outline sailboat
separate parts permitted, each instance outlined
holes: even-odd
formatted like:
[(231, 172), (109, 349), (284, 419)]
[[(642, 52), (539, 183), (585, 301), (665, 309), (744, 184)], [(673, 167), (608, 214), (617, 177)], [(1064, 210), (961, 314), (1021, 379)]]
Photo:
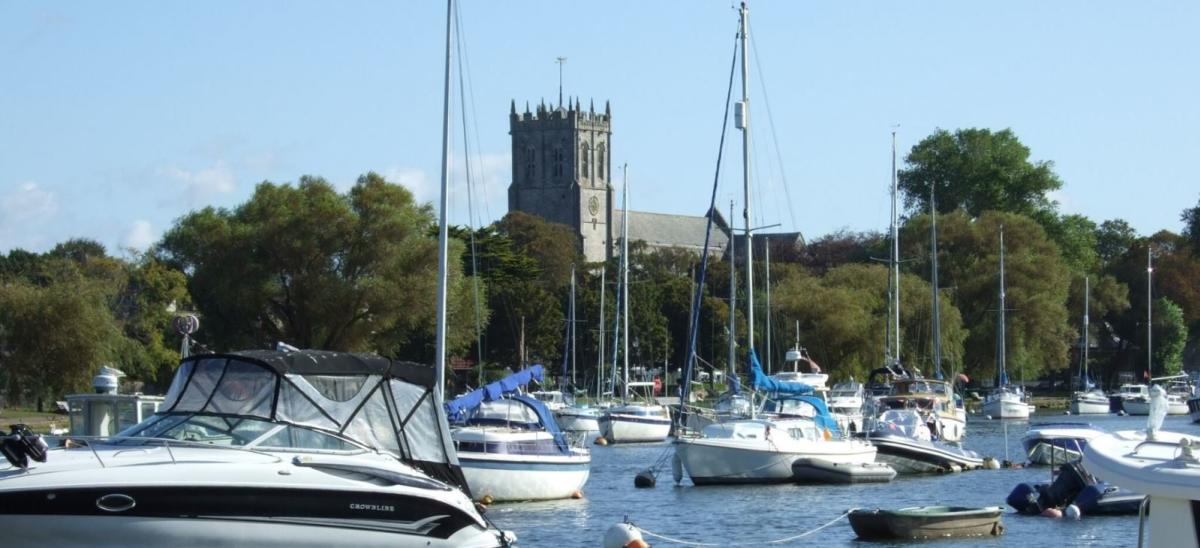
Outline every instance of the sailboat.
[[(611, 443), (648, 442), (657, 442), (665, 440), (669, 436), (672, 422), (668, 410), (665, 406), (654, 403), (642, 403), (630, 400), (630, 388), (641, 388), (652, 389), (654, 383), (646, 382), (631, 383), (629, 379), (628, 326), (629, 315), (628, 304), (629, 283), (628, 278), (629, 265), (628, 238), (628, 179), (626, 170), (623, 186), (622, 247), (620, 262), (621, 266), (621, 289), (618, 293), (619, 305), (618, 315), (623, 316), (623, 323), (615, 334), (621, 339), (623, 364), (622, 403), (607, 409), (600, 416), (598, 423), (600, 434)], [(614, 344), (614, 356), (617, 349)]]
[(1005, 257), (1004, 250), (1003, 225), (999, 233), (1000, 247), (999, 304), (997, 320), (997, 340), (998, 386), (985, 399), (983, 406), (983, 413), (992, 417), (1002, 419), (1028, 419), (1030, 412), (1030, 407), (1025, 403), (1023, 389), (1009, 384), (1006, 368), (1006, 337), (1005, 333), (1006, 321)]
[[(575, 401), (573, 393), (566, 390), (544, 392), (535, 392), (534, 395), (547, 404), (553, 412), (559, 426), (564, 430), (569, 432), (586, 433), (597, 432), (599, 428), (599, 412), (594, 408), (586, 405), (582, 405)], [(569, 304), (569, 335), (566, 339), (570, 350), (564, 353), (564, 364), (562, 378), (566, 379), (566, 366), (568, 355), (570, 359), (573, 386), (575, 375), (575, 348), (576, 336), (575, 295), (576, 285), (575, 270), (573, 266), (571, 276), (571, 284)]]
[(1088, 373), (1089, 327), (1090, 278), (1085, 277), (1085, 295), (1082, 334), (1081, 356), (1080, 363), (1080, 390), (1073, 394), (1069, 409), (1072, 414), (1106, 414), (1110, 408), (1110, 404), (1108, 396), (1092, 383)]
[(740, 10), (740, 39), (742, 79), (742, 100), (736, 104), (735, 124), (743, 131), (743, 177), (747, 275), (747, 340), (749, 348), (749, 384), (752, 390), (749, 401), (754, 402), (755, 391), (769, 396), (765, 415), (757, 416), (755, 407), (751, 405), (749, 418), (729, 420), (705, 426), (698, 437), (679, 437), (676, 441), (677, 482), (685, 471), (695, 485), (715, 484), (788, 482), (794, 479), (793, 465), (800, 459), (814, 459), (825, 463), (859, 465), (874, 462), (876, 451), (869, 443), (844, 438), (822, 399), (811, 396), (812, 387), (798, 382), (782, 382), (771, 378), (763, 372), (754, 349), (753, 235), (751, 226), (747, 40), (748, 12), (746, 4), (742, 2)]
[[(1189, 414), (1189, 405), (1187, 401), (1193, 394), (1186, 374), (1180, 374), (1161, 377), (1154, 377), (1149, 380), (1153, 382), (1169, 381), (1164, 390), (1164, 399), (1167, 405), (1167, 415), (1184, 415)], [(1153, 375), (1152, 332), (1152, 275), (1153, 271), (1151, 250), (1147, 248), (1147, 371), (1149, 375)], [(1146, 415), (1150, 413), (1151, 390), (1145, 385), (1134, 385), (1138, 391), (1135, 396), (1125, 398), (1122, 405), (1129, 415)]]

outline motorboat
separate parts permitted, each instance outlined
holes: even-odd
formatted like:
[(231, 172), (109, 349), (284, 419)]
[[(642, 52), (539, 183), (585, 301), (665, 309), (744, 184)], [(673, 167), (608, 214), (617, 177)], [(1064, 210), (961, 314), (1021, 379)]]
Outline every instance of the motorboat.
[(1005, 501), (1019, 513), (1027, 515), (1038, 515), (1049, 508), (1063, 508), (1074, 504), (1083, 515), (1135, 515), (1146, 496), (1125, 490), (1097, 479), (1078, 460), (1058, 465), (1053, 481), (1045, 483), (1020, 483), (1011, 491)]
[[(1181, 380), (1178, 378), (1172, 380), (1167, 384), (1166, 393), (1168, 408), (1168, 415), (1189, 415), (1188, 400), (1195, 396), (1195, 391), (1190, 380)], [(1186, 379), (1186, 375), (1180, 377)]]
[(770, 402), (767, 414), (758, 418), (734, 420), (712, 424), (704, 428), (698, 437), (681, 437), (676, 439), (675, 450), (682, 469), (695, 485), (788, 482), (793, 480), (792, 463), (801, 458), (817, 459), (834, 464), (873, 463), (877, 449), (864, 441), (843, 438), (834, 419), (821, 399), (810, 396), (791, 396)]
[(528, 392), (528, 395), (538, 400), (549, 410), (554, 412), (569, 406), (573, 401), (570, 396), (559, 390), (540, 390)]
[(864, 386), (852, 378), (847, 381), (837, 384), (829, 391), (826, 401), (832, 415), (839, 420), (839, 425), (849, 433), (862, 432), (864, 425), (864, 415), (863, 411), (864, 399)]
[(1024, 401), (1024, 391), (1019, 387), (1009, 385), (1001, 387), (994, 390), (985, 397), (982, 409), (984, 414), (994, 418), (1003, 419), (1026, 419), (1030, 416), (1031, 406)]
[(1004, 529), (1002, 521), (1003, 507), (987, 507), (979, 508), (940, 506), (922, 506), (895, 510), (873, 509), (853, 509), (848, 514), (850, 525), (860, 540), (920, 540), (996, 536), (1003, 535)]
[(1074, 415), (1093, 414), (1107, 414), (1110, 410), (1110, 401), (1108, 396), (1101, 390), (1095, 388), (1085, 391), (1078, 391), (1073, 393), (1069, 408), (1070, 413)]
[(253, 351), (189, 356), (182, 362), (157, 414), (112, 438), (65, 437), (63, 445), (49, 450), (44, 463), (15, 460), (0, 470), (0, 524), (10, 545), (25, 546), (378, 546), (507, 546), (512, 539), (490, 524), (471, 502), (441, 407), (434, 368), (372, 355), (304, 350), (291, 352)]
[(1160, 430), (1166, 412), (1165, 393), (1156, 386), (1152, 392), (1147, 428), (1143, 431), (1121, 431), (1092, 439), (1084, 450), (1083, 462), (1089, 471), (1105, 481), (1146, 494), (1148, 499), (1139, 515), (1139, 538), (1147, 520), (1148, 539), (1138, 538), (1138, 544), (1156, 548), (1184, 548), (1200, 546), (1200, 519), (1196, 510), (1200, 505), (1200, 460), (1195, 453), (1200, 437)]
[(912, 409), (919, 413), (926, 423), (932, 424), (934, 428), (934, 437), (940, 440), (954, 442), (961, 441), (965, 435), (966, 429), (965, 412), (957, 404), (952, 384), (947, 381), (920, 377), (916, 372), (910, 372), (907, 376), (892, 380), (889, 395), (879, 398), (877, 407), (880, 412), (898, 409)]
[(878, 451), (876, 461), (891, 465), (899, 474), (916, 474), (942, 472), (953, 470), (969, 470), (982, 467), (983, 458), (976, 453), (948, 443), (940, 443), (933, 440), (931, 433), (933, 429), (922, 415), (911, 409), (887, 410), (875, 420), (873, 428), (865, 433), (865, 437)]
[(522, 385), (542, 375), (541, 366), (536, 365), (446, 403), (447, 415), (454, 426), (451, 431), (460, 464), (475, 500), (499, 502), (560, 499), (579, 495), (589, 476), (591, 457), (586, 448), (572, 446), (571, 441), (559, 428), (550, 411), (540, 399), (517, 392)]
[(671, 432), (671, 419), (667, 407), (657, 404), (632, 402), (611, 407), (605, 410), (598, 419), (600, 435), (612, 443), (639, 443), (664, 441)]
[(163, 401), (163, 397), (136, 393), (130, 394), (118, 393), (119, 381), (125, 374), (119, 370), (104, 365), (93, 379), (94, 393), (66, 395), (70, 426), (69, 433), (78, 436), (109, 436), (114, 435), (150, 417), (156, 412)]
[(1066, 422), (1062, 423), (1044, 423), (1031, 426), (1022, 441), (1029, 463), (1045, 465), (1055, 465), (1079, 460), (1089, 440), (1105, 434), (1106, 432), (1090, 424)]
[(1149, 385), (1145, 384), (1121, 384), (1116, 395), (1120, 399), (1121, 405), (1121, 409), (1130, 415), (1144, 415), (1148, 414), (1149, 392)]
[[(1189, 415), (1188, 401), (1192, 395), (1190, 385), (1186, 383), (1180, 383), (1170, 382), (1164, 390), (1168, 415)], [(1144, 416), (1149, 414), (1150, 395), (1148, 385), (1134, 385), (1130, 393), (1134, 394), (1127, 398), (1123, 397), (1123, 405), (1125, 410), (1129, 415)]]

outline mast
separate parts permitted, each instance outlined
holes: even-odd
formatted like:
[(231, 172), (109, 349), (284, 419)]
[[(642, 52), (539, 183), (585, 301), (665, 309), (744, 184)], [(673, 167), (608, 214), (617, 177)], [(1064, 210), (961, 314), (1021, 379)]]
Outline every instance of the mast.
[(597, 400), (602, 399), (603, 390), (604, 368), (603, 368), (605, 349), (604, 348), (604, 328), (605, 324), (604, 317), (605, 291), (605, 279), (606, 267), (602, 266), (601, 270), (600, 293), (600, 311), (598, 341), (598, 361), (596, 378), (597, 390)]
[(772, 371), (772, 330), (770, 266), (770, 246), (769, 239), (764, 239), (765, 247), (765, 267), (766, 301), (767, 305), (765, 310), (766, 320), (766, 329), (765, 342), (767, 374), (770, 375)]
[(452, 0), (447, 0), (447, 10), (443, 110), (443, 123), (442, 164), (439, 205), (438, 267), (436, 307), (435, 384), (435, 394), (444, 400), (445, 355), (446, 351), (447, 293), (448, 227), (447, 219), (448, 199), (448, 179), (450, 167), (449, 147), (450, 143), (450, 102), (452, 18), (454, 5)]
[(1008, 382), (1006, 371), (1006, 337), (1005, 328), (1006, 316), (1005, 312), (1006, 306), (1005, 277), (1005, 260), (1003, 230), (1003, 225), (1001, 225), (999, 237), (1000, 241), (1000, 266), (999, 289), (998, 329), (997, 334), (998, 356), (1000, 375), (1000, 381), (1001, 387), (1006, 386)]
[(629, 263), (628, 252), (628, 174), (627, 163), (623, 167), (623, 192), (622, 243), (622, 297), (621, 302), (623, 310), (623, 323), (622, 330), (624, 334), (622, 338), (623, 370), (623, 390), (622, 397), (624, 402), (628, 402), (629, 362), (628, 344), (629, 340), (629, 312), (628, 303), (629, 299), (628, 274)]
[(1152, 366), (1152, 274), (1153, 270), (1151, 249), (1149, 243), (1147, 245), (1147, 373), (1148, 377), (1153, 377)]
[(571, 274), (571, 289), (569, 305), (570, 325), (570, 345), (571, 375), (572, 387), (576, 386), (576, 342), (575, 291), (576, 287), (575, 268), (573, 264)]
[(931, 238), (932, 260), (931, 273), (932, 295), (932, 313), (933, 357), (936, 379), (943, 379), (940, 332), (940, 316), (938, 270), (938, 249), (936, 219), (937, 215), (935, 189), (936, 183), (931, 183), (930, 194)]
[(900, 364), (901, 354), (900, 321), (900, 283), (899, 260), (898, 231), (898, 211), (897, 207), (898, 191), (898, 183), (896, 175), (896, 131), (892, 130), (892, 139), (891, 196), (891, 232), (892, 254), (890, 264), (892, 271), (893, 326), (892, 331), (895, 350), (893, 356), (896, 362)]
[(1090, 323), (1089, 318), (1090, 294), (1090, 277), (1085, 276), (1085, 304), (1083, 318), (1083, 338), (1082, 361), (1082, 391), (1088, 391), (1088, 362), (1089, 340), (1089, 327)]
[[(735, 320), (736, 302), (736, 242), (735, 231), (731, 226), (730, 251), (730, 287), (729, 310), (729, 324), (728, 328), (729, 334), (728, 346), (727, 383), (731, 380), (736, 370), (736, 324)], [(734, 204), (732, 200), (730, 202), (730, 218), (733, 219)]]
[(750, 155), (748, 70), (748, 8), (746, 2), (741, 2), (741, 49), (742, 99), (738, 104), (735, 113), (736, 124), (743, 134), (743, 158), (744, 220), (746, 239), (747, 318), (748, 326), (747, 341), (749, 349), (754, 350), (754, 295), (753, 272), (753, 228), (751, 224)]

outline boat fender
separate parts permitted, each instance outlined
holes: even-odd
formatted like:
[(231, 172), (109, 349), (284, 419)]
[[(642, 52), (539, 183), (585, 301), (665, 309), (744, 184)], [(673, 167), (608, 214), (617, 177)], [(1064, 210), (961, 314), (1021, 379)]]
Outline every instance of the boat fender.
[(485, 495), (479, 499), (479, 502), (485, 506), (490, 506), (494, 502), (494, 498), (490, 495)]
[(612, 526), (606, 531), (603, 544), (604, 548), (649, 548), (649, 544), (645, 542), (638, 528), (632, 524), (628, 523), (617, 523)]
[(597, 437), (595, 441), (595, 445), (604, 446), (608, 445), (608, 440), (603, 436), (599, 436), (601, 437)]
[(651, 488), (656, 486), (656, 479), (654, 474), (649, 468), (640, 472), (635, 477), (634, 482), (635, 488)]
[(982, 468), (990, 470), (996, 470), (1000, 469), (1000, 463), (995, 458), (991, 457), (986, 457), (982, 463)]
[(1055, 519), (1059, 519), (1063, 517), (1063, 512), (1056, 508), (1045, 508), (1040, 515), (1044, 517)]
[(1071, 520), (1079, 520), (1082, 514), (1078, 506), (1072, 504), (1067, 506), (1064, 513), (1064, 517)]
[(581, 490), (576, 490), (571, 494), (570, 498), (575, 499), (580, 499), (584, 498), (584, 495)]
[(683, 478), (683, 471), (681, 459), (677, 453), (675, 453), (672, 458), (672, 468), (673, 478), (676, 484), (680, 484)]

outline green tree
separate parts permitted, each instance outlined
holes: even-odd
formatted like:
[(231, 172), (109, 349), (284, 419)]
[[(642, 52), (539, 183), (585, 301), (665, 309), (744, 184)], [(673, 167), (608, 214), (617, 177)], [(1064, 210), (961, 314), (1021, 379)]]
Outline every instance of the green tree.
[(1123, 218), (1103, 221), (1096, 231), (1096, 248), (1100, 264), (1106, 267), (1119, 260), (1128, 252), (1138, 238), (1136, 231)]
[(1030, 151), (1009, 128), (996, 132), (987, 129), (972, 128), (955, 130), (954, 134), (940, 128), (913, 147), (905, 160), (908, 167), (899, 171), (899, 185), (905, 196), (905, 204), (910, 211), (927, 212), (931, 185), (937, 184), (937, 203), (939, 212), (949, 212), (961, 208), (976, 217), (989, 210), (1017, 213), (1033, 217), (1045, 212), (1052, 214), (1057, 206), (1048, 193), (1061, 188), (1062, 182), (1054, 172), (1052, 161), (1030, 161)]
[[(308, 348), (380, 352), (423, 361), (432, 359), (438, 250), (431, 207), (416, 204), (410, 191), (369, 172), (343, 195), (321, 178), (304, 176), (297, 185), (260, 183), (251, 199), (232, 210), (208, 208), (185, 215), (167, 232), (157, 250), (159, 260), (188, 274), (190, 292), (207, 321), (201, 330), (217, 348), (260, 347), (282, 341)], [(473, 316), (468, 309), (470, 293), (461, 269), (462, 242), (450, 244), (449, 327), (448, 345), (452, 351), (464, 349), (474, 338)]]
[(1200, 256), (1200, 201), (1199, 199), (1197, 205), (1191, 208), (1184, 209), (1180, 216), (1184, 224), (1184, 230), (1183, 234), (1189, 241), (1195, 254)]
[(1161, 369), (1151, 369), (1153, 375), (1173, 375), (1182, 372), (1183, 353), (1188, 337), (1188, 333), (1181, 308), (1166, 298), (1159, 298), (1154, 301), (1154, 312), (1152, 322), (1153, 341), (1152, 350), (1154, 363)]

